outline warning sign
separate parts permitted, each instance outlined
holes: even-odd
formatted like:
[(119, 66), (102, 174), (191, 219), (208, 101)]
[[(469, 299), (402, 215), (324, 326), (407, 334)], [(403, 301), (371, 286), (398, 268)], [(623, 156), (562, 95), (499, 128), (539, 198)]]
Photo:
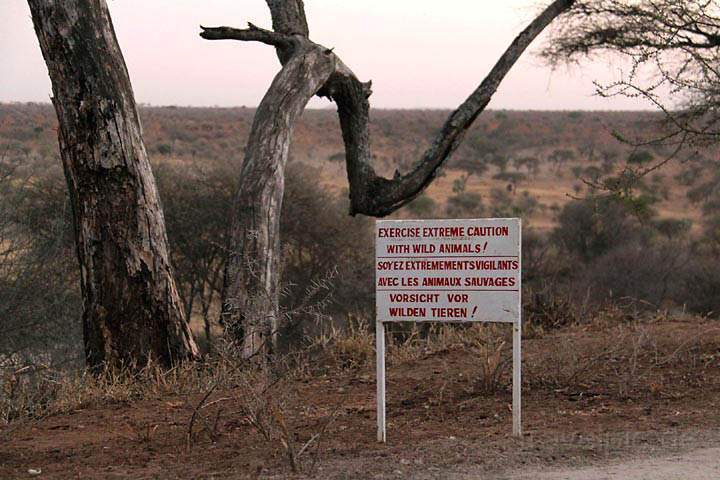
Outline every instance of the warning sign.
[(376, 222), (376, 295), (377, 319), (381, 322), (406, 321), (470, 322), (517, 322), (519, 318), (521, 267), (520, 248), (521, 228), (519, 219), (470, 219), (466, 220), (393, 220)]

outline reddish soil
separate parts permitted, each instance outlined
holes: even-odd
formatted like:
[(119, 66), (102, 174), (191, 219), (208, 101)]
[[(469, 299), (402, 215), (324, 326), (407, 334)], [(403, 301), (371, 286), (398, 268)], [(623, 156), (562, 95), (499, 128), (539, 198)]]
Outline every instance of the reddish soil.
[[(493, 478), (503, 472), (534, 465), (557, 466), (595, 464), (613, 458), (644, 455), (716, 445), (720, 432), (720, 323), (693, 318), (687, 321), (666, 321), (643, 324), (640, 335), (619, 336), (617, 328), (572, 328), (524, 341), (525, 382), (523, 402), (524, 438), (511, 439), (510, 389), (506, 384), (495, 393), (479, 393), (470, 379), (478, 370), (478, 358), (461, 344), (411, 360), (388, 365), (388, 444), (375, 443), (375, 386), (372, 364), (362, 369), (311, 376), (288, 387), (287, 409), (283, 418), (299, 446), (313, 436), (337, 407), (336, 417), (321, 436), (316, 463), (313, 470), (314, 445), (300, 462), (311, 478), (450, 478), (481, 471)], [(167, 398), (84, 409), (19, 426), (0, 435), (0, 478), (29, 478), (28, 469), (42, 469), (38, 478), (287, 478), (292, 474), (280, 441), (268, 442), (239, 412), (239, 402), (237, 389), (214, 393), (209, 401), (220, 400), (215, 443), (200, 431), (190, 451), (185, 444), (191, 410), (183, 398)], [(588, 366), (573, 378), (557, 372), (573, 363)], [(627, 342), (628, 349), (615, 347)], [(190, 400), (197, 404), (200, 394)]]

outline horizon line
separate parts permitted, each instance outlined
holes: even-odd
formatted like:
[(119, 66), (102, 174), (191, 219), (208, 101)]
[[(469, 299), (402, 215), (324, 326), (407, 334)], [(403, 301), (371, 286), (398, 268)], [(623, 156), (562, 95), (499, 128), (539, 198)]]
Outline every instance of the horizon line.
[[(591, 113), (663, 113), (655, 109), (588, 109), (578, 108), (574, 109), (570, 108), (558, 109), (543, 109), (529, 108), (525, 109), (511, 108), (488, 108), (483, 112), (527, 112), (560, 113), (586, 112)], [(258, 106), (236, 105), (231, 106), (215, 105), (196, 105), (188, 104), (184, 105), (172, 104), (155, 104), (143, 102), (136, 102), (137, 106), (141, 108), (194, 109), (218, 109), (234, 110), (241, 109), (256, 110)], [(375, 110), (388, 111), (418, 111), (441, 112), (450, 112), (456, 110), (458, 107), (419, 107), (371, 107), (371, 111)], [(27, 106), (53, 106), (51, 102), (37, 101), (14, 101), (0, 100), (0, 106), (10, 106), (14, 105)], [(336, 109), (332, 106), (326, 107), (306, 107), (303, 111), (331, 111)]]

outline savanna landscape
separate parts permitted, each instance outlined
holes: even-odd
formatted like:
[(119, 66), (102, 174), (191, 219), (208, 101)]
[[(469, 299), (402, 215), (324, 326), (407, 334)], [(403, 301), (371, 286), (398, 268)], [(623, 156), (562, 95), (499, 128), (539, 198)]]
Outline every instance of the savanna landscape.
[[(486, 112), (432, 188), (396, 215), (402, 218), (460, 218), (521, 215), (524, 221), (524, 410), (525, 438), (510, 438), (510, 330), (502, 326), (396, 326), (389, 349), (389, 446), (381, 447), (374, 441), (373, 222), (349, 216), (339, 136), (331, 111), (308, 110), (299, 123), (291, 152), (282, 227), (284, 235), (284, 308), (288, 313), (283, 372), (278, 383), (269, 386), (234, 366), (219, 324), (221, 250), (236, 180), (234, 173), (253, 114), (252, 109), (145, 107), (142, 111), (145, 135), (164, 205), (172, 257), (192, 328), (208, 359), (199, 364), (167, 372), (150, 365), (136, 377), (119, 374), (94, 379), (66, 374), (82, 365), (81, 331), (71, 328), (80, 308), (69, 215), (55, 139), (55, 122), (50, 105), (3, 104), (0, 109), (7, 206), (6, 245), (18, 245), (13, 260), (41, 258), (43, 262), (7, 263), (6, 268), (23, 265), (22, 287), (37, 292), (29, 298), (12, 296), (20, 289), (3, 288), (4, 307), (10, 319), (2, 351), (11, 352), (5, 371), (3, 475), (21, 476), (37, 462), (47, 477), (65, 478), (69, 471), (84, 478), (172, 478), (183, 475), (284, 476), (296, 471), (333, 477), (373, 475), (385, 476), (496, 473), (512, 465), (574, 465), (679, 448), (693, 449), (716, 436), (720, 328), (714, 317), (720, 290), (715, 274), (712, 198), (698, 196), (712, 178), (711, 151), (656, 169), (631, 198), (613, 203), (592, 187), (593, 175), (614, 175), (626, 168), (650, 168), (663, 158), (663, 150), (633, 150), (612, 135), (621, 131), (650, 135), (658, 116), (640, 112)], [(412, 139), (425, 138), (447, 113), (440, 111), (377, 111), (372, 126), (380, 164), (389, 169), (422, 149)], [(587, 210), (594, 221), (580, 226), (574, 219)], [(627, 163), (633, 155), (647, 158), (643, 163)]]
[[(174, 479), (179, 478), (658, 479), (720, 479), (720, 147), (717, 61), (720, 57), (720, 12), (715, 1), (554, 0), (537, 9), (478, 86), (456, 109), (371, 107), (373, 82), (361, 81), (334, 49), (314, 42), (302, 0), (267, 0), (272, 27), (199, 27), (199, 42), (234, 41), (262, 43), (276, 55), (280, 68), (256, 107), (138, 105), (111, 18), (106, 0), (29, 0), (30, 18), (50, 79), (52, 103), (0, 101), (0, 478)], [(513, 431), (513, 326), (500, 323), (386, 323), (387, 442), (376, 437), (376, 283), (375, 220), (380, 219), (521, 218), (521, 302), (512, 307), (522, 318), (522, 435)], [(487, 108), (510, 69), (543, 31), (539, 58), (551, 67), (617, 53), (630, 63), (629, 73), (608, 84), (594, 82), (597, 96), (611, 102), (620, 98), (646, 101), (651, 110)], [(328, 108), (305, 108), (314, 96), (335, 103)]]

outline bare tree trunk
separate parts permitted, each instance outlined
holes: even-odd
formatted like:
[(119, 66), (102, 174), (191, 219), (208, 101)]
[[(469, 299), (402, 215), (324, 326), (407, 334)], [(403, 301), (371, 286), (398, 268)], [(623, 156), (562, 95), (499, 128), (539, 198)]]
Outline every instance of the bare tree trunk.
[[(487, 105), (504, 77), (529, 45), (549, 23), (572, 6), (575, 0), (555, 0), (514, 40), (482, 83), (448, 119), (429, 149), (407, 174), (396, 173), (393, 179), (380, 178), (374, 171), (370, 146), (369, 127), (371, 84), (360, 82), (352, 71), (331, 51), (310, 41), (303, 0), (266, 0), (271, 12), (274, 32), (249, 24), (249, 29), (236, 29), (228, 27), (202, 28), (201, 37), (212, 40), (228, 39), (261, 42), (274, 46), (284, 67), (267, 93), (256, 114), (241, 175), (241, 187), (236, 199), (234, 225), (230, 241), (230, 256), (226, 270), (223, 309), (225, 325), (235, 326), (234, 335), (244, 341), (246, 355), (258, 350), (277, 325), (278, 289), (277, 266), (279, 254), (278, 217), (282, 197), (284, 168), (293, 121), (314, 93), (336, 101), (346, 152), (352, 214), (383, 216), (393, 212), (416, 197), (432, 182), (440, 168), (461, 142), (465, 132)], [(309, 70), (312, 62), (297, 59), (307, 51), (317, 51), (325, 54), (333, 68), (328, 77), (324, 72), (309, 76), (304, 85), (302, 79), (289, 70), (303, 64)]]
[(88, 365), (95, 370), (108, 366), (142, 366), (150, 360), (169, 365), (175, 361), (196, 356), (197, 349), (185, 318), (169, 262), (164, 219), (154, 179), (143, 142), (140, 123), (130, 81), (104, 0), (29, 0), (34, 25), (53, 85), (53, 102), (59, 121), (59, 144), (73, 210), (78, 258), (80, 262), (85, 352)]
[(309, 100), (325, 82), (334, 69), (333, 59), (326, 50), (318, 47), (297, 44), (301, 52), (296, 52), (276, 77), (257, 110), (251, 130), (235, 202), (230, 237), (230, 250), (225, 269), (222, 322), (242, 345), (243, 356), (248, 358), (267, 347), (274, 345), (277, 331), (280, 245), (279, 236), (280, 214), (284, 191), (284, 172), (294, 123)]

